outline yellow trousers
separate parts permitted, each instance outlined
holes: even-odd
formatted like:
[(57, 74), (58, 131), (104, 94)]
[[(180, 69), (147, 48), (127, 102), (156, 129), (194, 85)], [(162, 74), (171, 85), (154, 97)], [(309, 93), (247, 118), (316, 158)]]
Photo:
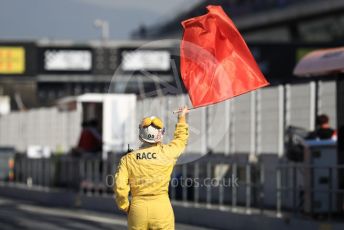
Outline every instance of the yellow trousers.
[(133, 197), (130, 204), (130, 208), (128, 216), (128, 229), (133, 230), (174, 230), (174, 215), (173, 211), (168, 195), (164, 194), (165, 195), (147, 196), (139, 196)]

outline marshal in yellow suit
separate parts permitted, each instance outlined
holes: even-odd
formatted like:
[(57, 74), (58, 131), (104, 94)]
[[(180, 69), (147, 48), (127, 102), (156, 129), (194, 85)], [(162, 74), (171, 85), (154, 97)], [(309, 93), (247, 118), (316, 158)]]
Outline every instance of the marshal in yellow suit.
[[(128, 213), (128, 228), (133, 230), (156, 229), (162, 229), (167, 230), (174, 229), (174, 215), (168, 195), (168, 188), (171, 175), (174, 166), (178, 158), (185, 148), (189, 136), (188, 127), (185, 120), (185, 115), (188, 111), (186, 106), (180, 114), (176, 127), (173, 140), (167, 144), (162, 144), (161, 139), (164, 132), (162, 122), (157, 118), (153, 117), (144, 119), (141, 124), (142, 133), (140, 129), (140, 139), (144, 142), (143, 147), (122, 157), (115, 175), (115, 185), (114, 190), (116, 198), (116, 202), (120, 210)], [(129, 203), (129, 191), (132, 197)]]

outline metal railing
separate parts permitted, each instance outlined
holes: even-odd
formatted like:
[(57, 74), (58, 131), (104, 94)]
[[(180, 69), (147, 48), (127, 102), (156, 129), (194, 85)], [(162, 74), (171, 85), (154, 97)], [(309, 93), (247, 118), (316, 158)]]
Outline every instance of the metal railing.
[[(254, 207), (264, 209), (264, 194), (262, 190), (264, 183), (264, 177), (261, 171), (264, 165), (259, 165), (236, 163), (229, 157), (217, 157), (204, 157), (197, 161), (186, 164), (176, 166), (172, 175), (170, 186), (170, 196), (172, 201), (181, 202), (185, 205), (204, 205), (208, 207), (215, 206), (222, 208), (230, 207), (234, 211), (243, 206), (248, 213)], [(15, 175), (13, 183), (18, 184), (23, 184), (28, 187), (57, 188), (70, 189), (90, 195), (112, 195), (113, 191), (111, 177), (115, 172), (117, 164), (120, 158), (120, 155), (112, 155), (110, 160), (104, 161), (97, 157), (85, 158), (75, 158), (67, 156), (57, 156), (45, 159), (30, 159), (23, 156), (16, 157), (15, 166), (14, 171)]]
[(264, 166), (247, 163), (239, 163), (234, 161), (229, 157), (204, 157), (197, 161), (186, 164), (176, 166), (172, 178), (170, 186), (171, 201), (180, 201), (185, 205), (195, 205), (193, 206), (203, 205), (210, 207), (229, 208), (234, 211), (238, 208), (244, 208), (247, 213), (251, 212), (251, 208), (261, 208), (263, 211), (263, 203), (264, 195), (262, 189), (264, 185)]
[(281, 213), (282, 209), (291, 211), (295, 215), (306, 214), (312, 216), (320, 215), (325, 216), (329, 219), (337, 213), (343, 213), (344, 189), (340, 189), (340, 183), (344, 181), (340, 177), (344, 171), (344, 165), (328, 166), (318, 166), (303, 164), (301, 163), (297, 164), (284, 165), (279, 165), (276, 170), (277, 188), (276, 186), (277, 198), (276, 205), (277, 213)]
[[(316, 214), (327, 215), (329, 219), (335, 213), (342, 212), (340, 205), (343, 201), (344, 189), (339, 189), (337, 181), (339, 174), (338, 170), (344, 170), (344, 165), (337, 166), (319, 167), (301, 164), (281, 164), (271, 167), (275, 171), (267, 173), (266, 166), (262, 163), (237, 162), (233, 157), (223, 155), (206, 156), (196, 161), (186, 164), (176, 166), (172, 175), (169, 192), (172, 202), (187, 206), (215, 208), (247, 213), (262, 213), (266, 211), (272, 211), (280, 218), (284, 212), (289, 212), (295, 215), (308, 214), (312, 216)], [(14, 172), (14, 181), (8, 183), (27, 185), (28, 188), (35, 187), (67, 189), (93, 196), (106, 195), (113, 196), (113, 182), (110, 177), (114, 174), (121, 155), (114, 154), (106, 162), (97, 157), (83, 158), (75, 158), (67, 156), (52, 157), (47, 159), (29, 159), (25, 157), (16, 157)], [(327, 175), (316, 178), (316, 170), (327, 170)], [(319, 208), (317, 202), (322, 202)], [(316, 181), (320, 182), (317, 186)]]

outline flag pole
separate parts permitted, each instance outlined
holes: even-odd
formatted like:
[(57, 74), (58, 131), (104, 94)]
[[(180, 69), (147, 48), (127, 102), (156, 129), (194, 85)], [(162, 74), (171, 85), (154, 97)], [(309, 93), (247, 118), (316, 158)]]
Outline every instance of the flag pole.
[[(179, 113), (182, 111), (176, 110), (171, 113), (175, 114)], [(194, 107), (192, 108), (188, 108), (189, 112), (190, 110), (194, 110), (198, 108), (197, 106), (196, 108)]]

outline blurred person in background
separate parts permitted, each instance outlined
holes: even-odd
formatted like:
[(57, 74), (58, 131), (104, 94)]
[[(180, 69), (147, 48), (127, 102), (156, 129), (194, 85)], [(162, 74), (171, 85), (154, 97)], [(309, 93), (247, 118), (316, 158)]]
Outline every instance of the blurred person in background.
[(313, 131), (308, 134), (307, 139), (318, 139), (322, 140), (331, 139), (336, 139), (336, 132), (334, 129), (330, 127), (329, 120), (330, 122), (328, 115), (324, 114), (320, 114), (322, 115), (318, 115), (316, 119), (316, 130)]
[[(115, 197), (118, 208), (128, 214), (128, 229), (174, 229), (174, 215), (168, 194), (168, 188), (174, 166), (177, 160), (184, 150), (186, 146), (189, 134), (185, 116), (188, 112), (187, 106), (179, 109), (178, 122), (174, 134), (174, 138), (169, 144), (162, 144), (162, 139), (165, 131), (163, 123), (158, 117), (147, 117), (143, 119), (139, 126), (139, 138), (142, 142), (141, 148), (131, 152), (122, 157), (118, 166), (115, 176), (115, 188), (114, 186)], [(132, 198), (129, 202), (129, 192), (131, 193)]]
[(75, 152), (78, 156), (83, 154), (88, 153), (94, 154), (102, 151), (102, 140), (101, 135), (97, 128), (98, 128), (98, 120), (94, 119), (87, 122), (85, 120), (82, 124), (82, 129), (78, 143), (77, 148), (72, 152)]

